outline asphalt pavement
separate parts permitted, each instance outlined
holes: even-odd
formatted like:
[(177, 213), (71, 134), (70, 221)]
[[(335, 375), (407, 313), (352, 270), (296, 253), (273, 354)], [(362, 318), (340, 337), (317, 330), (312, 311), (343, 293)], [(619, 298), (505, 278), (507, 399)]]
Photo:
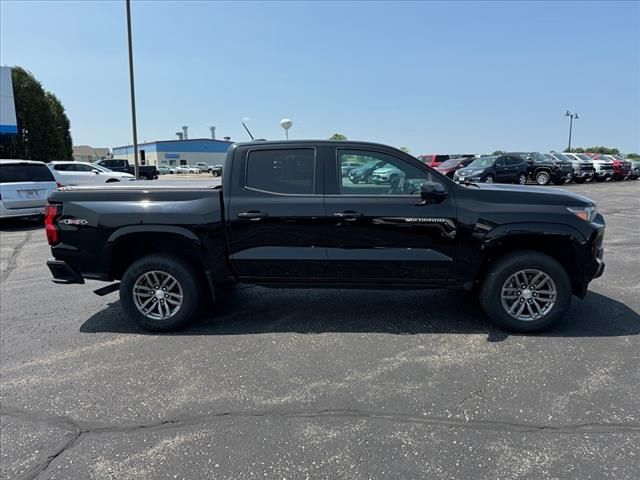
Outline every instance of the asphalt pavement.
[(50, 254), (41, 225), (17, 220), (0, 224), (0, 360), (1, 478), (59, 479), (432, 478), (481, 479), (638, 479), (640, 473), (640, 181), (566, 186), (597, 201), (607, 223), (604, 276), (593, 282), (584, 301), (575, 297), (566, 319), (545, 335), (510, 335), (493, 328), (470, 294), (448, 291), (278, 290), (241, 286), (190, 329), (174, 334), (152, 334), (141, 331), (125, 318), (115, 293), (100, 298), (91, 292), (102, 283), (73, 286), (54, 285), (44, 262)]

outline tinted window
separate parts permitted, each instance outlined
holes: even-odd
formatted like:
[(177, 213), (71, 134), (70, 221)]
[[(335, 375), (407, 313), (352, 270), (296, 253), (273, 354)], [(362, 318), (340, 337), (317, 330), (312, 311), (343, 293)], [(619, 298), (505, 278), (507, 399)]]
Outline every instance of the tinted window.
[(517, 157), (507, 157), (507, 165), (512, 166), (516, 166), (521, 164), (524, 163), (523, 160)]
[(46, 165), (30, 164), (0, 164), (0, 183), (34, 182), (55, 182), (54, 177)]
[(315, 151), (311, 149), (289, 149), (287, 150), (261, 150), (249, 152), (246, 173), (246, 187), (275, 193), (290, 194), (314, 194)]
[(506, 157), (500, 157), (496, 160), (495, 165), (497, 167), (504, 167), (506, 162)]
[(497, 158), (498, 157), (492, 156), (488, 156), (490, 157), (484, 157), (475, 160), (468, 165), (468, 168), (486, 168), (492, 166), (495, 162)]
[(58, 164), (54, 166), (54, 169), (58, 171), (68, 171), (72, 170), (72, 165), (66, 164)]
[(436, 181), (434, 176), (403, 160), (393, 156), (378, 152), (373, 152), (358, 150), (338, 150), (338, 164), (339, 168), (349, 162), (365, 163), (373, 166), (370, 175), (355, 182), (349, 176), (340, 176), (339, 189), (339, 194), (358, 195), (420, 195), (420, 186), (427, 181)]
[(90, 172), (94, 169), (91, 166), (87, 165), (80, 164), (76, 164), (74, 165), (73, 166), (73, 170), (79, 172)]

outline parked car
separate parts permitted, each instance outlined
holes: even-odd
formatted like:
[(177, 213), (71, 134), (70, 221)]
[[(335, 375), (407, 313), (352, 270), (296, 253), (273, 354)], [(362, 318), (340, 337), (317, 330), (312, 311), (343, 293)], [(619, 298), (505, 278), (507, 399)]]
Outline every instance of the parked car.
[[(457, 184), (404, 152), (377, 144), (336, 141), (284, 141), (235, 144), (229, 148), (225, 165), (231, 170), (223, 179), (223, 189), (132, 184), (120, 187), (116, 198), (107, 187), (78, 187), (52, 192), (46, 214), (47, 238), (54, 258), (46, 262), (57, 283), (83, 283), (85, 278), (116, 282), (95, 291), (101, 295), (120, 290), (120, 304), (127, 316), (146, 329), (164, 331), (180, 328), (194, 320), (210, 298), (221, 298), (224, 286), (239, 282), (273, 287), (344, 288), (454, 288), (479, 291), (480, 306), (499, 327), (524, 332), (541, 331), (565, 316), (573, 294), (584, 298), (590, 281), (603, 273), (604, 220), (592, 200), (565, 190), (501, 185)], [(344, 187), (336, 159), (345, 152), (363, 152), (404, 172), (413, 185), (420, 181), (419, 189), (401, 194), (372, 187), (370, 194), (350, 194), (360, 187)]]
[(427, 165), (432, 167), (436, 167), (442, 163), (448, 160), (455, 158), (475, 158), (475, 154), (430, 154), (426, 155), (419, 155), (417, 158), (422, 162)]
[(584, 159), (586, 158), (593, 162), (595, 170), (595, 180), (599, 182), (603, 182), (607, 180), (613, 180), (614, 176), (614, 164), (612, 160), (607, 158), (601, 158), (594, 154), (585, 154), (575, 154)]
[(378, 168), (383, 166), (385, 162), (377, 161), (372, 161), (354, 168), (349, 172), (348, 176), (351, 182), (355, 184), (362, 183), (372, 183), (372, 176), (374, 171)]
[(202, 172), (206, 172), (211, 173), (213, 177), (222, 176), (222, 165), (218, 164), (210, 164), (203, 162), (198, 162), (193, 165), (196, 167)]
[(362, 164), (357, 162), (345, 162), (341, 164), (341, 174), (343, 177), (348, 176), (350, 172), (354, 169), (362, 166)]
[(527, 163), (521, 158), (517, 156), (507, 155), (489, 156), (478, 158), (471, 162), (467, 167), (459, 169), (455, 172), (453, 177), (456, 182), (515, 183), (525, 185), (527, 181)]
[(633, 180), (637, 180), (640, 176), (640, 159), (625, 159), (631, 163), (631, 170), (629, 178)]
[(162, 165), (157, 167), (158, 172), (160, 175), (169, 174), (174, 174), (175, 172), (175, 167), (171, 166)]
[(537, 152), (511, 152), (507, 155), (517, 156), (525, 160), (527, 164), (527, 177), (539, 185), (546, 185), (552, 182), (556, 185), (560, 185), (566, 182), (571, 181), (573, 173), (573, 165), (567, 160), (557, 160), (547, 157), (541, 153)]
[(449, 178), (453, 178), (456, 171), (462, 168), (465, 168), (475, 160), (475, 158), (468, 158), (462, 157), (448, 160), (440, 163), (435, 169), (444, 175), (448, 176)]
[(1, 159), (0, 164), (0, 218), (37, 216), (44, 214), (45, 208), (49, 194), (57, 189), (55, 177), (43, 162), (34, 161)]
[(595, 168), (591, 160), (585, 160), (572, 153), (566, 153), (550, 152), (556, 158), (565, 159), (572, 164), (573, 172), (573, 181), (577, 183), (582, 183), (593, 180), (595, 176)]
[(615, 155), (597, 154), (593, 154), (592, 157), (595, 160), (608, 160), (612, 162), (613, 166), (613, 179), (617, 181), (623, 180), (631, 175), (632, 166), (631, 162)]
[(176, 167), (176, 173), (179, 174), (200, 174), (201, 172), (199, 168), (194, 166), (185, 165), (181, 165)]
[(399, 179), (405, 176), (403, 171), (399, 169), (395, 166), (388, 163), (378, 168), (373, 171), (371, 179), (374, 184), (390, 184), (395, 178)]
[[(134, 170), (135, 171), (134, 165), (130, 164), (127, 159), (103, 159), (94, 163), (115, 172), (122, 172), (135, 175)], [(156, 167), (151, 165), (138, 165), (140, 180), (152, 180), (158, 178), (158, 172)]]
[(49, 169), (51, 170), (57, 182), (63, 186), (88, 185), (93, 185), (125, 181), (131, 181), (136, 180), (134, 176), (130, 174), (121, 172), (115, 172), (99, 165), (89, 163), (72, 161), (53, 161), (48, 164)]

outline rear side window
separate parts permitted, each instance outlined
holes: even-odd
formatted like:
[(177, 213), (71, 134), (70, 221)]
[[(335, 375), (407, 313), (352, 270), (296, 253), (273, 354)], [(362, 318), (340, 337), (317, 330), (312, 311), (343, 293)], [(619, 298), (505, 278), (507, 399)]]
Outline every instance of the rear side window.
[(511, 166), (515, 166), (523, 164), (524, 162), (521, 158), (511, 156), (513, 157), (507, 157), (507, 165)]
[(54, 177), (46, 165), (42, 164), (24, 164), (0, 164), (0, 183), (36, 182), (55, 182)]
[(249, 152), (246, 170), (246, 187), (263, 191), (284, 194), (314, 194), (315, 153), (313, 149), (275, 149), (273, 150), (258, 150)]

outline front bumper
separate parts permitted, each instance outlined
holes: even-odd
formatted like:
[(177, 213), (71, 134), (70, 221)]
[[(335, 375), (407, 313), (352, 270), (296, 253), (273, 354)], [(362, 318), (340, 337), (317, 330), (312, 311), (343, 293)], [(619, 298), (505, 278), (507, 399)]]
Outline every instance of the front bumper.
[(47, 265), (53, 276), (53, 283), (70, 284), (84, 284), (84, 278), (72, 267), (65, 261), (53, 259), (48, 259)]

